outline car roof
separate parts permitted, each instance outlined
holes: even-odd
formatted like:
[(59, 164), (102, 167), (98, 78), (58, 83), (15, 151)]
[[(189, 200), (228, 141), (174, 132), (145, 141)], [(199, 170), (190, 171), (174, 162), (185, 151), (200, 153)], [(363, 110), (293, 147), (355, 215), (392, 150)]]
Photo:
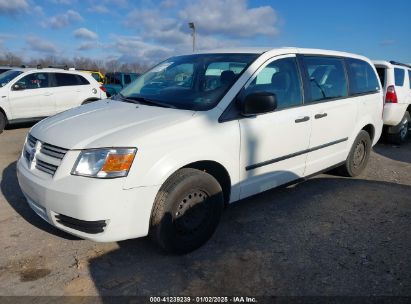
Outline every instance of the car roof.
[(55, 72), (64, 73), (75, 74), (88, 75), (90, 74), (86, 72), (81, 70), (70, 70), (55, 68), (12, 68), (12, 70), (14, 70), (24, 72), (36, 71), (39, 72)]
[(392, 68), (394, 67), (399, 68), (410, 69), (411, 67), (411, 65), (406, 65), (399, 63), (397, 63), (385, 60), (372, 60), (372, 63), (377, 66), (380, 66), (388, 68)]
[(293, 47), (282, 47), (278, 48), (266, 47), (241, 47), (237, 48), (231, 48), (219, 49), (203, 50), (197, 51), (194, 53), (188, 53), (182, 55), (197, 54), (230, 54), (228, 53), (234, 54), (238, 53), (249, 54), (261, 54), (270, 52), (273, 56), (278, 55), (293, 53), (298, 54), (302, 54), (323, 55), (327, 56), (348, 57), (360, 59), (364, 60), (369, 61), (369, 59), (363, 56), (356, 54), (346, 52), (338, 51), (323, 49), (301, 48)]

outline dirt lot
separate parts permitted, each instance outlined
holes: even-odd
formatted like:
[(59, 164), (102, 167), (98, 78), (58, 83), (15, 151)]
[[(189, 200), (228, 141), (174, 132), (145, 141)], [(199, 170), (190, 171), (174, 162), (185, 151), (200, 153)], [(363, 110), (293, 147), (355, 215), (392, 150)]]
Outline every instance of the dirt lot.
[(0, 253), (0, 295), (250, 295), (394, 295), (411, 296), (411, 140), (402, 147), (380, 144), (375, 147), (367, 171), (357, 179), (345, 179), (330, 175), (322, 175), (292, 187), (270, 191), (230, 206), (225, 213), (221, 225), (210, 242), (194, 253), (184, 256), (169, 256), (162, 253), (146, 239), (103, 244), (78, 239), (55, 229), (34, 214), (25, 202), (16, 179), (16, 163), (28, 128), (15, 128), (0, 134)]

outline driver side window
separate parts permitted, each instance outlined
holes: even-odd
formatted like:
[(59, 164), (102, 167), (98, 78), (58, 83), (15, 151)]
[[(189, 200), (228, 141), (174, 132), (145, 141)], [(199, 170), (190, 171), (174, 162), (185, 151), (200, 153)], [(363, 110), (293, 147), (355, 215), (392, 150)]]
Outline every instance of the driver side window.
[(301, 105), (302, 103), (301, 83), (296, 60), (293, 56), (292, 58), (285, 58), (274, 61), (270, 63), (259, 72), (254, 79), (245, 90), (245, 94), (247, 95), (251, 93), (264, 92), (275, 93), (277, 100), (277, 109), (283, 109), (295, 106)]

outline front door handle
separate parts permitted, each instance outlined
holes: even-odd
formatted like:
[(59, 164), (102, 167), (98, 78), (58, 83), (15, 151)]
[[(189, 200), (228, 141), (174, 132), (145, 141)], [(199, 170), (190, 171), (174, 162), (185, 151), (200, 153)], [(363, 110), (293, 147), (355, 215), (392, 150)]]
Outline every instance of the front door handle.
[(304, 116), (306, 117), (299, 118), (295, 120), (295, 123), (300, 123), (308, 121), (310, 118), (309, 116)]
[(50, 96), (54, 93), (50, 92), (46, 92), (45, 91), (44, 96)]
[(327, 116), (327, 113), (323, 113), (321, 114), (317, 114), (315, 115), (315, 119), (319, 119), (323, 118)]

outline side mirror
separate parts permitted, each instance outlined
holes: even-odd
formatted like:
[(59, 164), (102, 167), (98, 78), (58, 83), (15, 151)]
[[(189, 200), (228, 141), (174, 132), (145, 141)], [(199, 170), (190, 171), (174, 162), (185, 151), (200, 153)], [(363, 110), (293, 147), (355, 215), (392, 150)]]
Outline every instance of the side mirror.
[(239, 105), (241, 114), (245, 116), (251, 116), (270, 112), (274, 111), (277, 107), (277, 99), (275, 93), (263, 92), (257, 92), (249, 94), (239, 101)]
[(18, 91), (23, 90), (26, 88), (22, 85), (17, 83), (13, 85), (12, 88), (13, 91)]

